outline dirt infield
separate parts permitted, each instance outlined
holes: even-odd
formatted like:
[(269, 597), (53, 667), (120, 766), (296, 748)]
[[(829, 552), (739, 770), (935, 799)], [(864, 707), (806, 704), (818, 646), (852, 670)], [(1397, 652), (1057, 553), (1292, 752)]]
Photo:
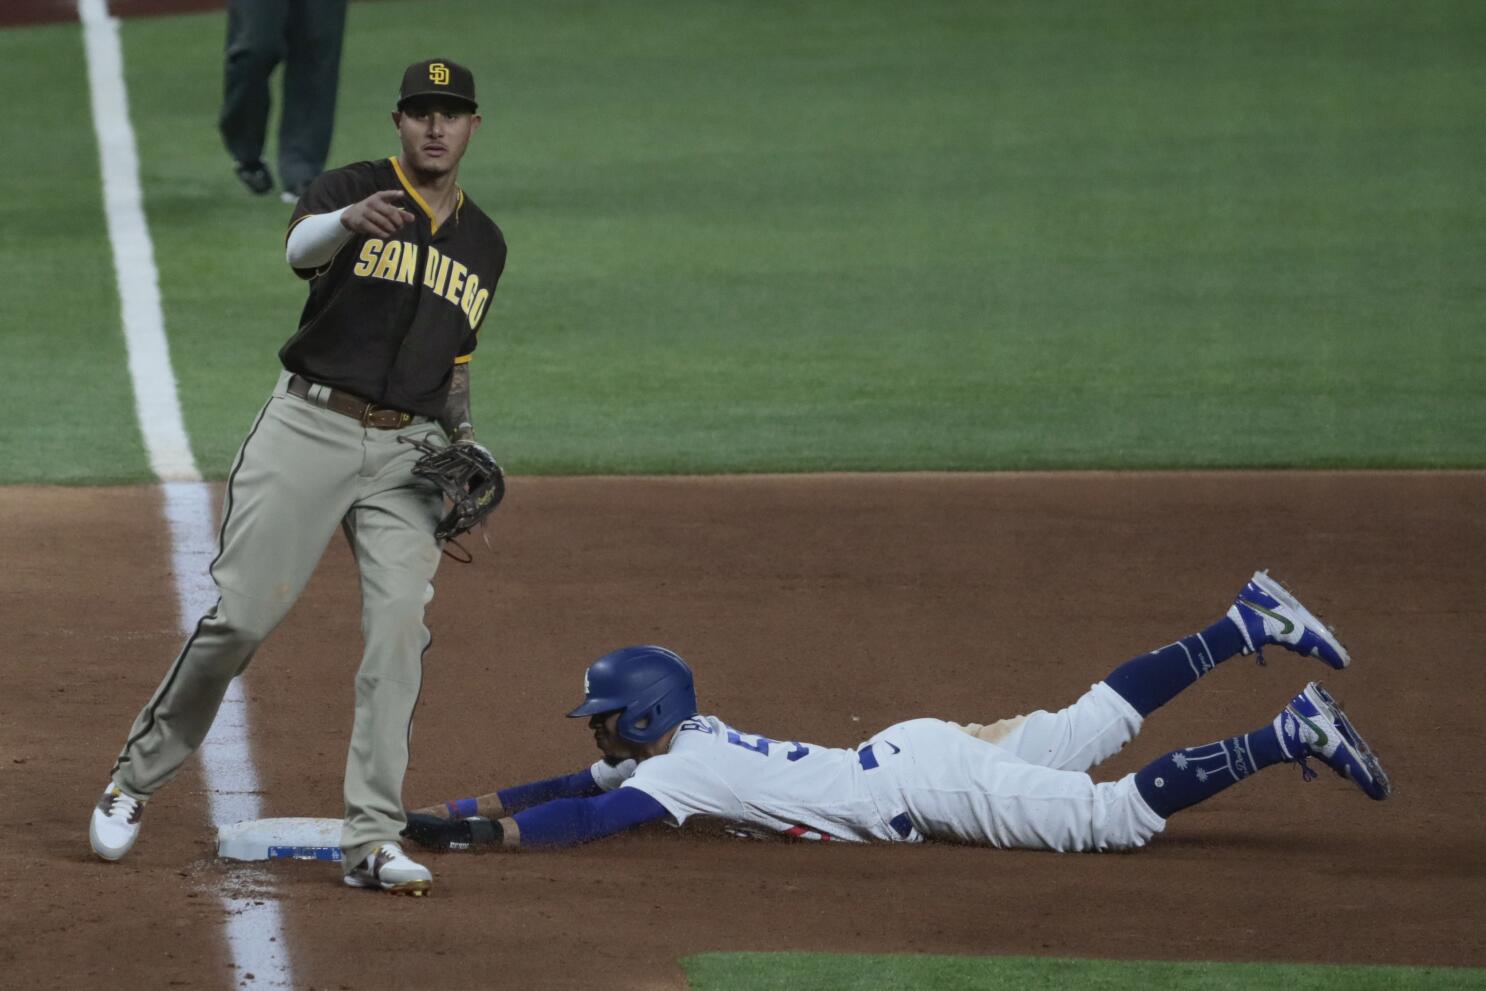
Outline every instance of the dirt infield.
[[(564, 987), (589, 982), (601, 961), (605, 983), (628, 988), (681, 986), (677, 957), (697, 951), (774, 949), (1486, 965), (1486, 853), (1480, 840), (1482, 729), (1473, 703), (1486, 695), (1480, 561), (1486, 549), (1486, 475), (1253, 474), (856, 476), (689, 479), (515, 479), (487, 551), (441, 571), (406, 798), (416, 804), (583, 766), (592, 758), (587, 731), (560, 716), (581, 695), (581, 671), (590, 657), (622, 642), (663, 640), (695, 662), (704, 708), (756, 733), (850, 746), (892, 721), (923, 714), (975, 720), (1066, 702), (1121, 660), (1196, 629), (1219, 613), (1252, 567), (1270, 565), (1340, 628), (1356, 664), (1325, 679), (1373, 740), (1398, 786), (1394, 801), (1376, 806), (1330, 775), (1306, 785), (1293, 768), (1276, 768), (1175, 819), (1152, 847), (1135, 855), (1057, 855), (949, 847), (865, 847), (749, 842), (663, 827), (569, 852), (434, 856), (435, 895), (419, 901), (346, 890), (328, 865), (288, 864), (257, 873), (217, 863), (196, 761), (151, 804), (140, 844), (123, 863), (104, 865), (88, 853), (85, 818), (125, 730), (178, 646), (166, 535), (154, 489), (0, 489), (0, 550), (6, 563), (0, 705), (0, 867), (12, 881), (0, 909), (0, 968), (18, 988), (73, 987), (110, 978), (120, 986), (252, 987), (257, 978), (232, 972), (222, 937), (223, 887), (280, 900), (297, 986), (359, 989), (404, 986)], [(266, 815), (337, 815), (359, 637), (354, 565), (338, 540), (297, 609), (257, 656), (246, 682)], [(1106, 768), (1112, 778), (1167, 750), (1258, 726), (1321, 666), (1274, 649), (1267, 669), (1235, 659), (1155, 716), (1140, 739)]]

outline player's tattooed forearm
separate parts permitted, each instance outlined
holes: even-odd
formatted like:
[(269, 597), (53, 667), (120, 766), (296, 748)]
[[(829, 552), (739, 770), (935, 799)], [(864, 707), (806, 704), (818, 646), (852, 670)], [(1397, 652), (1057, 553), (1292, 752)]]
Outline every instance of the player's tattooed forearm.
[(470, 384), (468, 364), (454, 366), (449, 392), (443, 412), (439, 418), (439, 422), (451, 440), (473, 439), (473, 429), (471, 425), (470, 400)]

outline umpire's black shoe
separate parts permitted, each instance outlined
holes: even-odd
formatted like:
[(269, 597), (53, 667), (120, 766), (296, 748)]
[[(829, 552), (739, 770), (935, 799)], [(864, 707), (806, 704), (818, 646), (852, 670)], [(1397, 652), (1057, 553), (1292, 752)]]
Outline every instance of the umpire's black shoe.
[(261, 195), (270, 191), (274, 184), (273, 178), (266, 164), (261, 161), (249, 162), (236, 162), (234, 169), (236, 175), (249, 191), (256, 195)]

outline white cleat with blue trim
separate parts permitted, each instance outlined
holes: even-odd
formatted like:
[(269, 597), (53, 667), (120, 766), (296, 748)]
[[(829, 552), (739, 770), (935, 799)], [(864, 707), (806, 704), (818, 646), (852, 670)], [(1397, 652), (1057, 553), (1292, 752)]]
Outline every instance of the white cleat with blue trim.
[(1226, 615), (1242, 630), (1247, 649), (1244, 653), (1259, 653), (1258, 662), (1263, 663), (1262, 648), (1267, 644), (1274, 644), (1301, 655), (1316, 657), (1333, 668), (1340, 669), (1349, 666), (1350, 656), (1335, 634), (1278, 581), (1263, 570), (1255, 573), (1236, 598)]
[(1317, 683), (1312, 682), (1292, 700), (1276, 719), (1274, 724), (1287, 759), (1300, 764), (1304, 780), (1313, 780), (1317, 775), (1306, 762), (1308, 757), (1317, 757), (1339, 775), (1351, 781), (1373, 800), (1385, 800), (1391, 793), (1391, 783), (1376, 757), (1332, 696)]

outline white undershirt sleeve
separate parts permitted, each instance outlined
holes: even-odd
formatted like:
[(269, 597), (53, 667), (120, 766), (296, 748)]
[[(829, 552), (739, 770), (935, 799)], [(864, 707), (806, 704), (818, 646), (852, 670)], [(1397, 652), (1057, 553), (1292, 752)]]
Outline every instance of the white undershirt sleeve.
[(291, 267), (302, 270), (317, 269), (329, 263), (338, 251), (352, 236), (352, 232), (344, 227), (339, 220), (347, 207), (330, 213), (309, 215), (294, 226), (287, 239), (286, 248), (286, 260)]

